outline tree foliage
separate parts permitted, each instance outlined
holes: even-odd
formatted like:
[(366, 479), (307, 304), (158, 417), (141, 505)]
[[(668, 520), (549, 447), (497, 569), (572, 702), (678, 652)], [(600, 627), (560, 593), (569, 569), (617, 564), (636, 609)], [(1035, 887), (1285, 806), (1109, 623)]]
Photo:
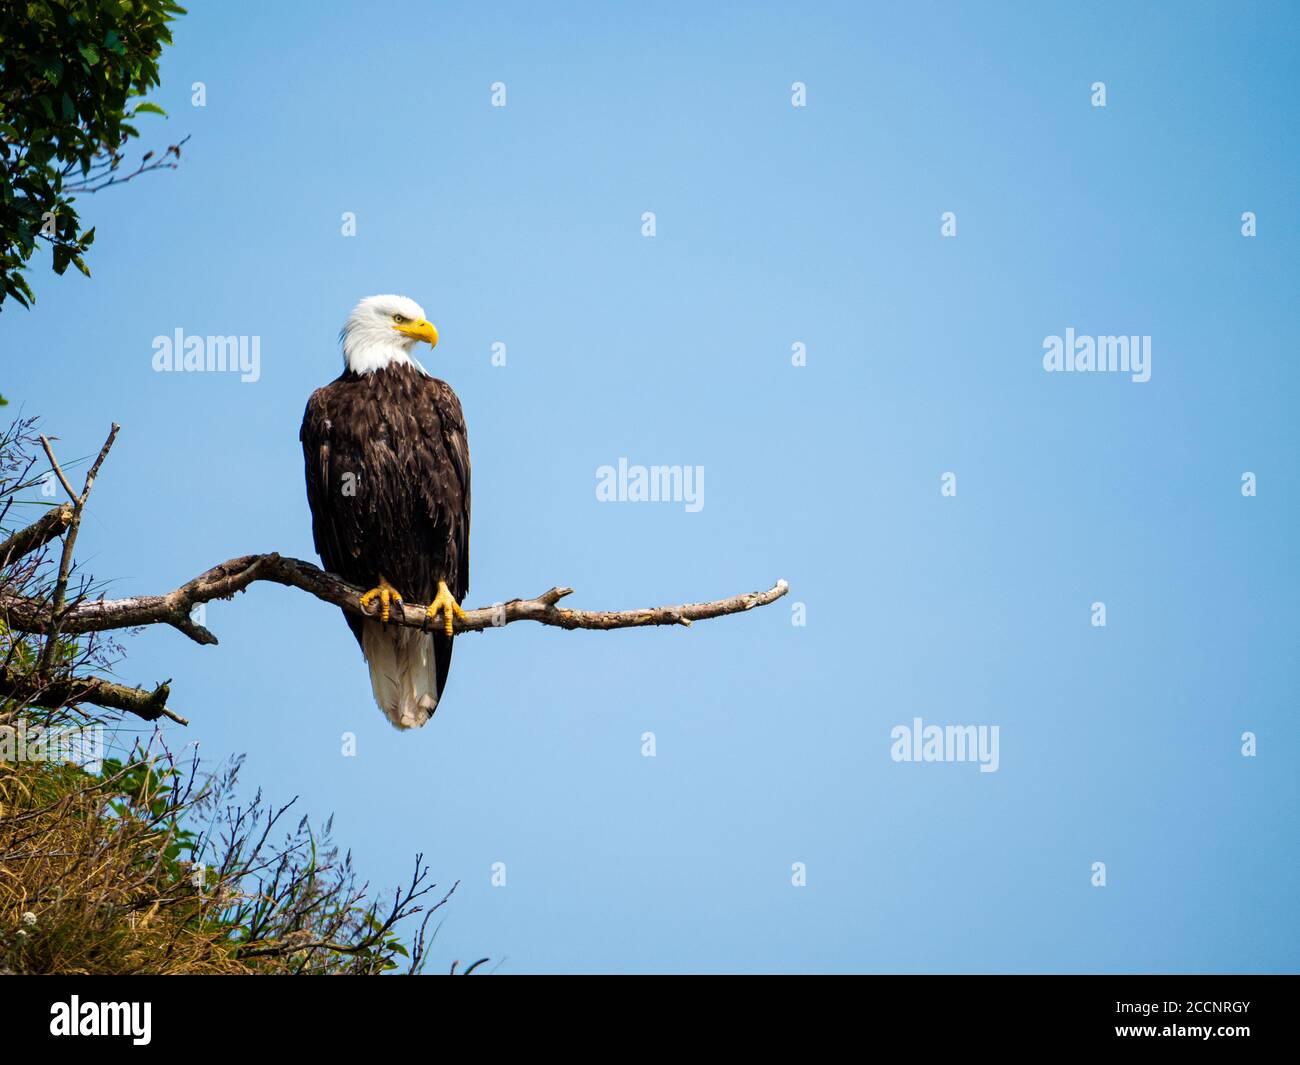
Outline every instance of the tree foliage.
[[(94, 228), (83, 228), (75, 206), (75, 192), (90, 192), (115, 181), (127, 142), (138, 135), (135, 117), (162, 109), (139, 98), (159, 84), (159, 57), (171, 38), (170, 23), (185, 10), (171, 0), (8, 0), (0, 6), (0, 306), (8, 296), (29, 307), (35, 296), (23, 273), (41, 240), (52, 246), (54, 272), (62, 275), (70, 264), (89, 275), (84, 257), (94, 240)], [(174, 165), (180, 146), (172, 145), (159, 157), (150, 152), (142, 164), (147, 169)], [(109, 180), (94, 184), (95, 176)]]

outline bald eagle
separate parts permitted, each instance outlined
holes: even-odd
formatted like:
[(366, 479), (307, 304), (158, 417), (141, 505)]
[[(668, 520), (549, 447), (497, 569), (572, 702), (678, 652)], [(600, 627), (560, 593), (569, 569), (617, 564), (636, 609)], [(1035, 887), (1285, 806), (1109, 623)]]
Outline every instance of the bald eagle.
[[(383, 295), (360, 300), (340, 333), (345, 369), (337, 379), (311, 394), (300, 430), (315, 547), (326, 570), (367, 591), (359, 598), (363, 607), (375, 606), (376, 619), (343, 614), (367, 661), (375, 700), (390, 722), (400, 730), (424, 725), (435, 711), (448, 677), (456, 618), (464, 618), (460, 603), (468, 589), (470, 510), (470, 457), (461, 404), (449, 384), (430, 375), (410, 354), (419, 341), (435, 345), (439, 336), (420, 306), (406, 297)], [(441, 622), (430, 631), (387, 624), (392, 604), (402, 604), (402, 596), (427, 605), (431, 623), (441, 613)]]

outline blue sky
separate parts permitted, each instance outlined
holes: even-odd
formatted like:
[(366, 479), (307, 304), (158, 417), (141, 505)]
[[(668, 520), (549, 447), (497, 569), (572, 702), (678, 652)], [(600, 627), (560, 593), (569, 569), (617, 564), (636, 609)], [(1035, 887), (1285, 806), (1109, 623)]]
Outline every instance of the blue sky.
[[(437, 962), (491, 956), (503, 971), (1296, 971), (1298, 958), (1297, 473), (1297, 9), (1291, 5), (815, 5), (447, 5), (379, 3), (193, 5), (163, 63), (162, 118), (143, 123), (147, 147), (191, 135), (181, 169), (82, 202), (98, 229), (90, 280), (36, 273), (37, 308), (0, 317), (1, 391), (60, 438), (64, 456), (93, 454), (112, 419), (124, 425), (80, 538), (81, 560), (117, 594), (165, 591), (229, 556), (267, 549), (314, 560), (297, 433), (307, 394), (338, 374), (337, 329), (358, 297), (396, 291), (420, 300), (443, 338), (424, 364), (457, 388), (467, 414), (475, 475), (471, 606), (573, 585), (573, 606), (616, 608), (712, 598), (790, 581), (790, 598), (745, 616), (663, 631), (573, 633), (521, 624), (459, 640), (447, 695), (429, 728), (398, 735), (373, 705), (360, 653), (337, 612), (302, 594), (266, 584), (207, 611), (216, 649), (161, 629), (129, 639), (124, 681), (173, 680), (173, 703), (193, 724), (167, 733), (213, 760), (247, 751), (246, 780), (325, 816), (375, 885), (396, 884), (423, 850), (439, 882), (462, 881), (438, 939)], [(152, 338), (175, 331), (260, 337), (261, 378), (152, 372)], [(596, 501), (595, 470), (618, 461), (704, 466), (705, 507)], [(890, 729), (912, 722), (998, 726), (1000, 768), (891, 761)], [(1044, 337), (1077, 334), (1151, 336), (1152, 378), (1044, 372)], [(342, 733), (357, 734), (357, 757), (340, 756)]]

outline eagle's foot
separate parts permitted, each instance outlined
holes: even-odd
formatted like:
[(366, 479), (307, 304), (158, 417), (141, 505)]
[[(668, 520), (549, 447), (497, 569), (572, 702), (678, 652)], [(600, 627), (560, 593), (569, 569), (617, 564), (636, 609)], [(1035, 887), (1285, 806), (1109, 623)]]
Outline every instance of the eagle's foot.
[(364, 610), (377, 598), (380, 604), (380, 621), (385, 624), (389, 621), (391, 604), (395, 603), (400, 606), (403, 602), (402, 596), (381, 575), (379, 586), (368, 591), (359, 597), (360, 604)]
[(443, 615), (443, 629), (446, 636), (450, 638), (453, 634), (453, 616), (462, 620), (466, 619), (467, 615), (452, 595), (444, 581), (439, 581), (436, 596), (427, 608), (427, 617), (432, 621), (440, 611)]

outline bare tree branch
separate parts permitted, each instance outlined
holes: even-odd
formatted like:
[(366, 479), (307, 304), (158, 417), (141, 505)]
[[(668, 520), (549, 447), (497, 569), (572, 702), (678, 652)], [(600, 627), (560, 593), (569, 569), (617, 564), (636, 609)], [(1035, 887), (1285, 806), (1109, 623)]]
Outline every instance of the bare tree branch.
[(4, 668), (0, 673), (0, 697), (15, 699), (29, 705), (37, 705), (55, 709), (84, 702), (129, 712), (146, 720), (153, 720), (164, 717), (183, 725), (190, 722), (166, 708), (166, 704), (170, 691), (169, 682), (164, 682), (151, 691), (124, 686), (99, 677), (78, 677), (41, 681), (31, 676), (23, 676)]
[[(363, 590), (305, 561), (272, 554), (242, 556), (220, 564), (167, 594), (81, 601), (70, 606), (60, 618), (59, 631), (68, 634), (136, 627), (153, 624), (170, 624), (201, 644), (217, 644), (217, 637), (189, 617), (195, 605), (229, 597), (260, 580), (297, 588), (358, 616), (375, 617), (379, 605), (363, 608), (358, 602)], [(560, 608), (556, 604), (574, 590), (556, 586), (533, 599), (516, 599), (492, 606), (467, 610), (465, 618), (456, 622), (457, 633), (481, 631), (524, 620), (567, 629), (608, 629), (684, 624), (746, 611), (774, 602), (786, 594), (789, 586), (783, 579), (766, 591), (746, 593), (712, 601), (618, 611), (597, 611)], [(43, 634), (50, 624), (38, 601), (17, 596), (0, 597), (0, 606), (13, 630)], [(419, 628), (430, 627), (425, 604), (393, 603), (388, 624)]]
[(74, 505), (78, 500), (77, 494), (71, 486), (55, 456), (49, 441), (45, 435), (41, 434), (39, 439), (51, 465), (52, 470), (56, 475)]
[[(71, 499), (71, 507), (62, 507), (0, 544), (0, 557), (31, 550), (64, 532), (63, 549), (52, 598), (0, 590), (0, 619), (12, 632), (47, 636), (40, 660), (30, 676), (20, 677), (0, 666), (0, 694), (60, 706), (83, 701), (128, 711), (151, 721), (163, 715), (182, 724), (186, 721), (165, 708), (169, 684), (159, 685), (153, 692), (124, 687), (98, 677), (52, 677), (50, 668), (58, 637), (167, 623), (200, 644), (216, 645), (216, 635), (191, 617), (195, 606), (219, 599), (229, 599), (258, 580), (294, 587), (355, 615), (375, 618), (381, 605), (362, 606), (363, 590), (309, 563), (274, 553), (240, 556), (217, 565), (170, 592), (113, 599), (78, 599), (65, 603), (79, 523), (96, 476), (114, 442), (120, 426), (115, 423), (87, 475), (80, 495), (73, 490), (45, 436), (39, 437), (53, 469)], [(769, 589), (711, 601), (617, 611), (576, 610), (557, 606), (574, 589), (556, 586), (533, 599), (518, 599), (466, 611), (455, 623), (457, 633), (476, 632), (524, 620), (561, 628), (600, 630), (669, 625), (690, 626), (693, 622), (743, 612), (773, 603), (788, 592), (788, 584), (781, 579)], [(424, 604), (392, 602), (386, 624), (425, 629), (433, 626)]]
[(36, 672), (42, 675), (47, 672), (57, 646), (67, 587), (73, 564), (73, 556), (83, 510), (99, 470), (113, 445), (120, 428), (117, 423), (112, 423), (109, 433), (87, 475), (82, 492), (79, 496), (72, 489), (52, 450), (49, 440), (42, 434), (39, 439), (55, 473), (72, 500), (73, 511), (63, 542), (63, 548), (50, 611), (50, 626)]
[(61, 535), (73, 519), (73, 508), (65, 504), (53, 507), (32, 524), (16, 532), (0, 544), (0, 569), (37, 550), (47, 543)]

